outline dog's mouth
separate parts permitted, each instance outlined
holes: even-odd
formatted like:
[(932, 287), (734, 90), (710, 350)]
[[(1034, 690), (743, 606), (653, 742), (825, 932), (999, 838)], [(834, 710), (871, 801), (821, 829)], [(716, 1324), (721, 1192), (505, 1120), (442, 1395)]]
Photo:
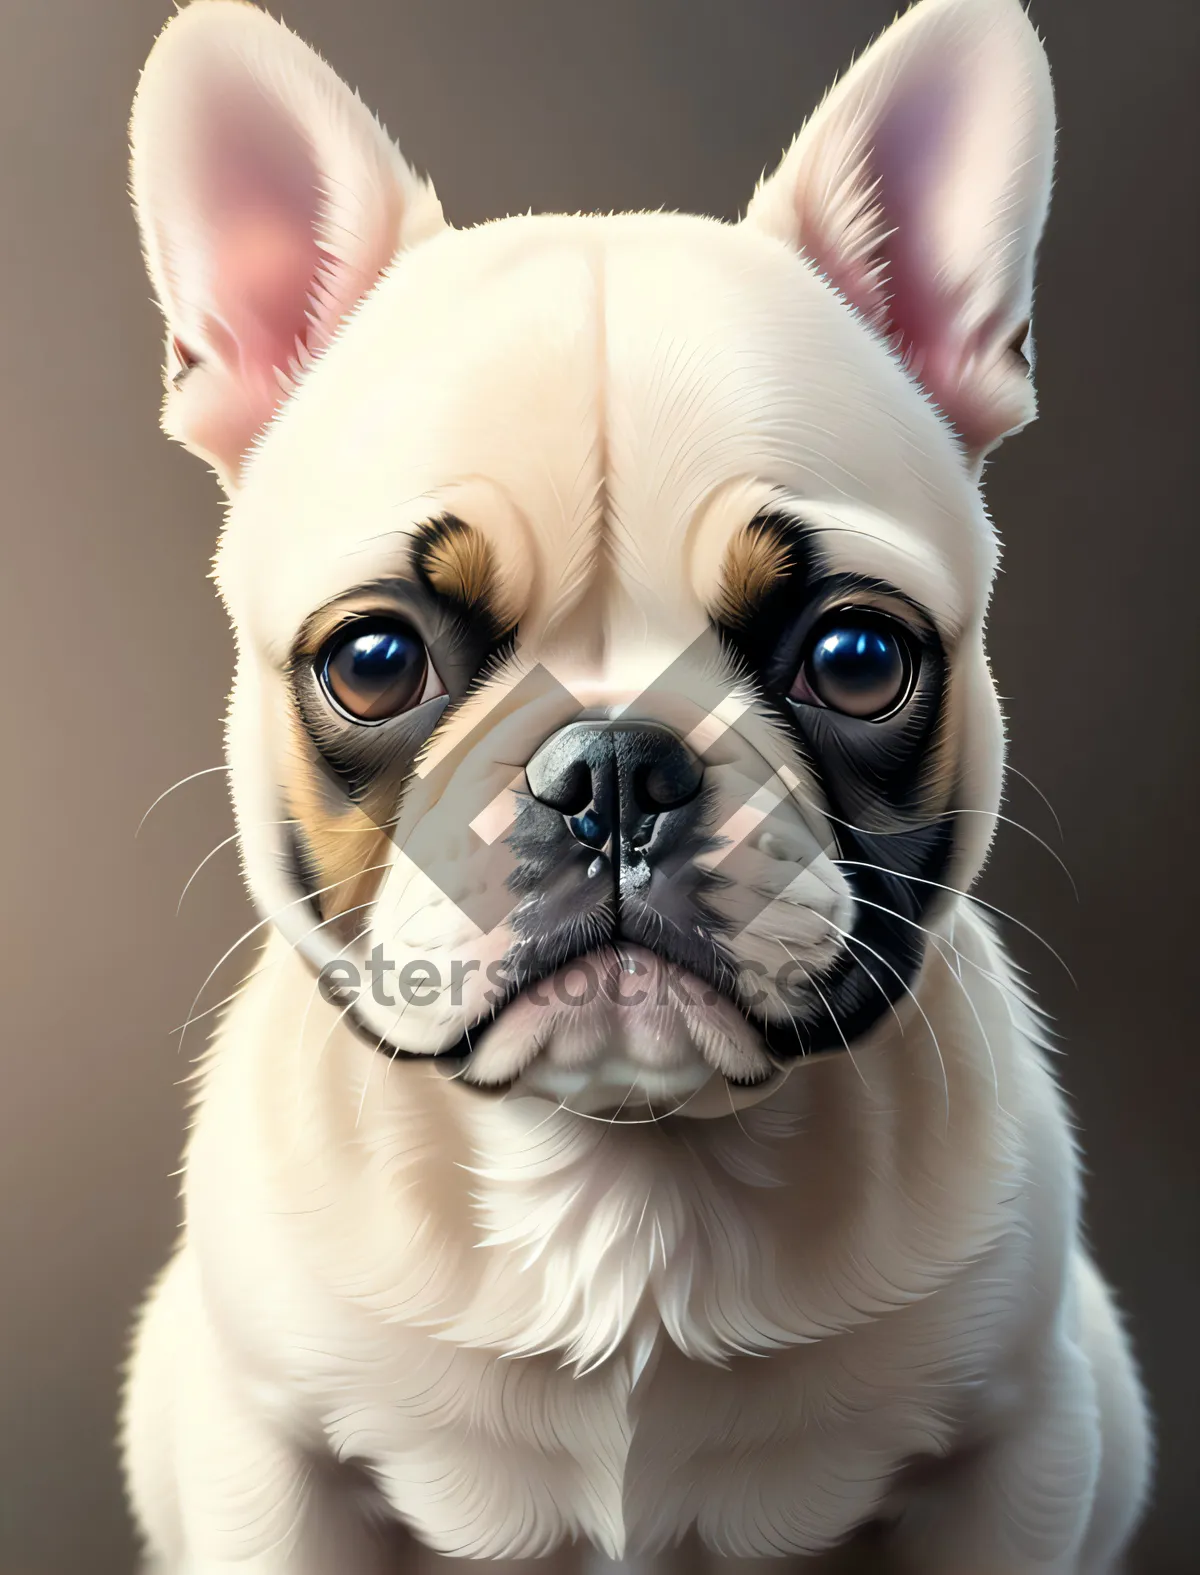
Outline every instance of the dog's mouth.
[(579, 1113), (629, 1120), (655, 1119), (709, 1102), (701, 1096), (708, 1086), (758, 1087), (779, 1074), (761, 1035), (729, 993), (695, 973), (637, 944), (616, 943), (580, 955), (512, 991), (495, 1015), (457, 1046), (455, 1075), (476, 1088), (538, 1095)]

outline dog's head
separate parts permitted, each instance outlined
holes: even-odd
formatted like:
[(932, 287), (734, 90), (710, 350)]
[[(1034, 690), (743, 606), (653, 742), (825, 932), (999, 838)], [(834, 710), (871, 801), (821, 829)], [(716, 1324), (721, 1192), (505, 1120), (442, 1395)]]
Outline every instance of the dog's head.
[(247, 4), (199, 0), (170, 21), (148, 61), (133, 115), (133, 186), (149, 267), (168, 322), (166, 428), (216, 467), (231, 498), (217, 574), (239, 641), (228, 748), (247, 874), (258, 905), (304, 954), (353, 1024), (390, 1054), (450, 1056), (477, 1084), (513, 1082), (580, 1107), (719, 1109), (799, 1056), (856, 1043), (912, 988), (939, 905), (979, 872), (999, 797), (1003, 734), (981, 636), (996, 552), (977, 486), (985, 453), (1033, 416), (1028, 337), (1033, 257), (1049, 193), (1054, 117), (1045, 57), (1017, 0), (921, 0), (831, 92), (735, 225), (671, 214), (521, 217), (457, 231), (357, 98), (293, 35)]

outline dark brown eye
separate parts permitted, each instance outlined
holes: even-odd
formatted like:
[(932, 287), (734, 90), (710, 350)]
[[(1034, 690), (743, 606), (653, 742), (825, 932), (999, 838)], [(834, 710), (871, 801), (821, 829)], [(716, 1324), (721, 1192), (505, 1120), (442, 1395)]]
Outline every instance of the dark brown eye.
[(811, 643), (788, 696), (795, 702), (819, 705), (862, 720), (882, 720), (902, 707), (911, 694), (918, 662), (910, 636), (895, 621), (855, 609), (844, 609), (824, 621)]
[(394, 619), (375, 619), (354, 624), (337, 634), (317, 660), (316, 669), (322, 687), (335, 706), (356, 721), (369, 724), (382, 722), (412, 708), (432, 693), (442, 693), (421, 638), (407, 625)]

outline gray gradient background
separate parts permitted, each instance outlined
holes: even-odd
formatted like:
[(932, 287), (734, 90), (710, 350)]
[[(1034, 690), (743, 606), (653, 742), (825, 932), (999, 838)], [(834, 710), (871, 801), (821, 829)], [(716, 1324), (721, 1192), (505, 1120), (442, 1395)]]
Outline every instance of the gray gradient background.
[[(205, 574), (219, 519), (218, 491), (202, 467), (156, 433), (160, 341), (126, 204), (124, 124), (138, 69), (169, 8), (165, 0), (0, 0), (0, 438), (3, 480), (3, 1038), (0, 1059), (0, 1575), (123, 1575), (133, 1559), (111, 1446), (118, 1368), (131, 1309), (172, 1238), (186, 1066), (170, 1037), (209, 966), (248, 923), (230, 847), (204, 868), (176, 921), (176, 898), (193, 865), (231, 829), (219, 775), (180, 788), (133, 838), (142, 810), (174, 779), (216, 763), (232, 647)], [(987, 895), (1045, 934), (1071, 965), (1078, 988), (1034, 945), (1017, 944), (1066, 1040), (1063, 1074), (1082, 1128), (1091, 1173), (1089, 1221), (1101, 1262), (1128, 1309), (1160, 1421), (1162, 1462), (1137, 1570), (1155, 1575), (1197, 1570), (1197, 1106), (1194, 909), (1197, 742), (1196, 528), (1190, 457), (1195, 427), (1197, 6), (1191, 0), (1033, 0), (1056, 73), (1062, 125), (1056, 205), (1043, 255), (1038, 322), (1043, 419), (995, 464), (988, 493), (1007, 546), (992, 625), (993, 660), (1011, 721), (1014, 760), (1055, 803), (1080, 900), (1038, 844), (1007, 828), (985, 882)], [(460, 224), (515, 210), (677, 206), (733, 216), (835, 71), (891, 16), (893, 0), (285, 0), (283, 12), (377, 108)], [(1009, 812), (1053, 842), (1054, 824), (1040, 799), (1016, 781)]]

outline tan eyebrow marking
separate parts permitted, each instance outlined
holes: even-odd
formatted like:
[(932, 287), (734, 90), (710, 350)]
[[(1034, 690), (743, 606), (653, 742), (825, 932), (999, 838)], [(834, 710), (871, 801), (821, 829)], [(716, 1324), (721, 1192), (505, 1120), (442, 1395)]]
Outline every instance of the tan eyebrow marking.
[(788, 543), (764, 520), (743, 525), (731, 538), (726, 549), (722, 571), (722, 582), (715, 611), (720, 621), (732, 627), (744, 627), (771, 590), (792, 568), (792, 554)]
[(496, 570), (491, 547), (480, 532), (455, 516), (448, 515), (419, 529), (414, 541), (414, 562), (433, 590), (442, 595), (468, 606), (487, 606), (495, 596)]

